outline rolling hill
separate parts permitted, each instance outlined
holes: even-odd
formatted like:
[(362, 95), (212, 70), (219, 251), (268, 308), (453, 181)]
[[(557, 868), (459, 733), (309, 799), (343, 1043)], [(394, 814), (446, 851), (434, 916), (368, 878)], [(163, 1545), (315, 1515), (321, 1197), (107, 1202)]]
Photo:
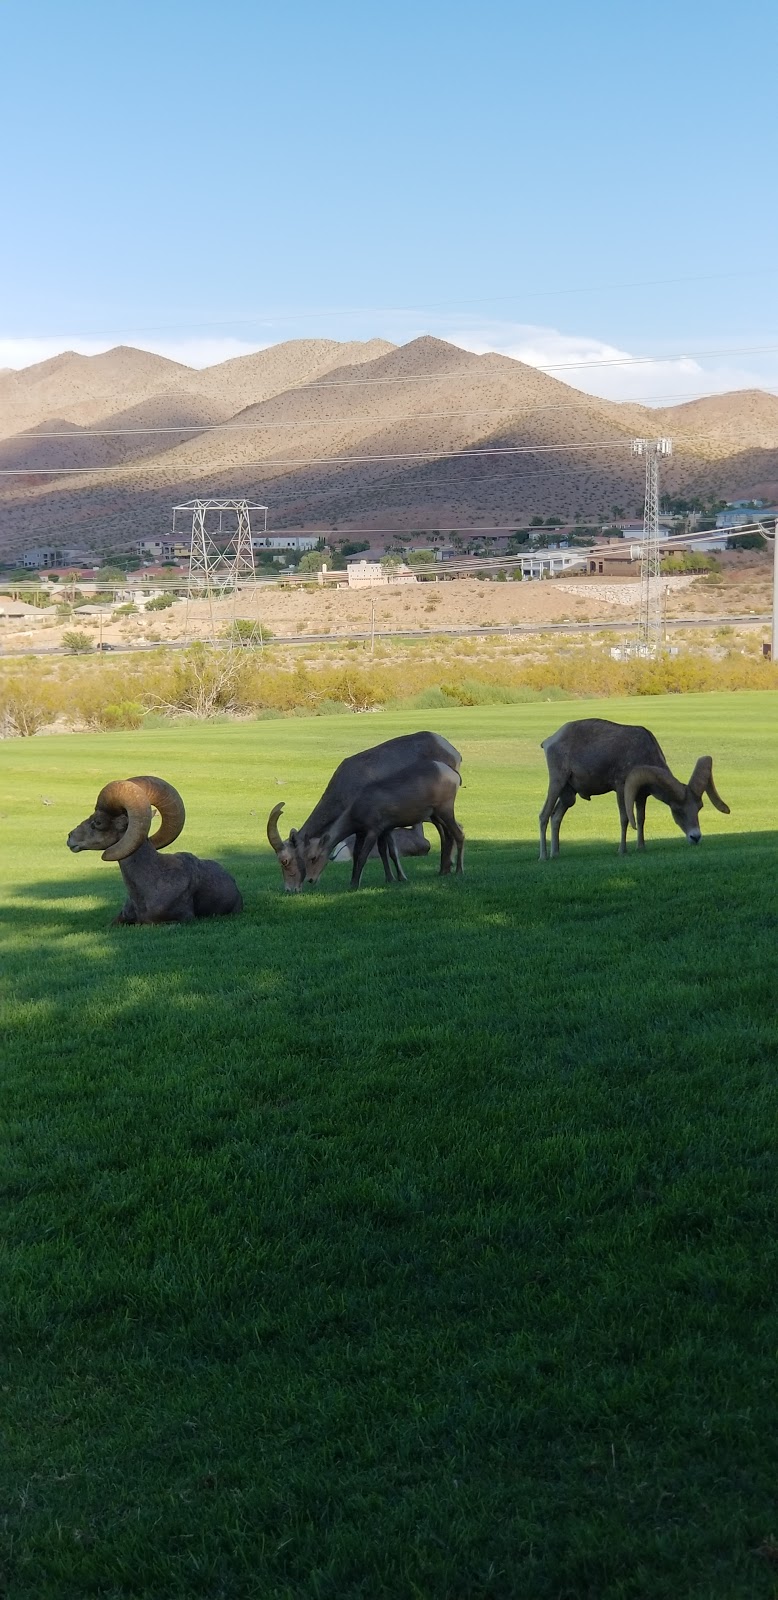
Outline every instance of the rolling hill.
[(672, 435), (676, 450), (663, 475), (663, 486), (677, 492), (734, 495), (772, 494), (778, 481), (778, 397), (745, 390), (657, 410), (599, 400), (505, 355), (475, 355), (437, 339), (423, 336), (397, 348), (380, 339), (357, 344), (318, 339), (290, 341), (198, 371), (147, 352), (122, 347), (91, 358), (68, 352), (33, 367), (0, 374), (0, 468), (26, 467), (41, 476), (0, 479), (0, 555), (45, 542), (120, 547), (169, 527), (171, 503), (197, 495), (245, 494), (269, 503), (272, 526), (395, 528), (505, 525), (536, 514), (602, 519), (617, 505), (633, 514), (642, 502), (642, 465), (630, 455), (629, 440), (636, 433)]

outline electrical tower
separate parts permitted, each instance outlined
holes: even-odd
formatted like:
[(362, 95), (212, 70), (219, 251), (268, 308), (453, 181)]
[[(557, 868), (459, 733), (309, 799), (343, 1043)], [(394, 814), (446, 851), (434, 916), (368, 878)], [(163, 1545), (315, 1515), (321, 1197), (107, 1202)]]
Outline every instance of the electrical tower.
[(173, 527), (174, 543), (177, 530), (177, 520), (182, 514), (191, 519), (191, 534), (187, 596), (187, 609), (192, 600), (208, 600), (211, 638), (215, 642), (216, 630), (213, 606), (214, 599), (232, 596), (233, 621), (238, 590), (241, 584), (256, 582), (251, 522), (251, 513), (262, 514), (262, 535), (267, 533), (267, 506), (249, 503), (246, 498), (219, 500), (195, 500), (173, 507)]
[(640, 604), (637, 651), (640, 655), (654, 657), (659, 653), (662, 644), (664, 627), (663, 610), (663, 592), (659, 543), (659, 459), (672, 455), (672, 440), (668, 438), (651, 439), (635, 438), (632, 442), (632, 456), (645, 456), (645, 493), (640, 581)]

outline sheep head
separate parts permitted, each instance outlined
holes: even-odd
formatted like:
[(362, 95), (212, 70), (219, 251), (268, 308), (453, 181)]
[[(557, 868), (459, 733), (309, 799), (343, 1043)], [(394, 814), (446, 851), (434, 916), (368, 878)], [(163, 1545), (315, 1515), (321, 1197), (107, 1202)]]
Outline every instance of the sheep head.
[(272, 809), (267, 822), (267, 834), (268, 840), (276, 855), (282, 872), (286, 893), (296, 893), (301, 891), (305, 878), (305, 865), (299, 845), (299, 837), (296, 830), (291, 830), (288, 840), (282, 840), (278, 826), (278, 820), (284, 808), (283, 801)]
[(330, 858), (332, 849), (332, 839), (336, 830), (330, 829), (312, 836), (304, 836), (301, 846), (305, 875), (305, 881), (309, 884), (317, 883)]
[[(157, 849), (173, 842), (181, 832), (185, 819), (185, 810), (181, 798), (172, 786), (158, 778), (143, 776), (125, 780), (117, 780), (104, 786), (97, 798), (94, 812), (69, 834), (67, 843), (72, 852), (101, 849), (103, 860), (120, 861), (133, 854), (146, 839)], [(160, 813), (160, 825), (149, 840), (153, 808)]]
[(701, 839), (699, 816), (705, 794), (719, 811), (729, 815), (730, 808), (722, 801), (715, 787), (712, 774), (712, 757), (706, 756), (698, 760), (688, 783), (684, 785), (665, 768), (651, 766), (635, 767), (627, 775), (624, 790), (624, 800), (630, 824), (635, 828), (634, 805), (640, 791), (645, 790), (667, 803), (676, 824), (691, 843), (698, 844)]

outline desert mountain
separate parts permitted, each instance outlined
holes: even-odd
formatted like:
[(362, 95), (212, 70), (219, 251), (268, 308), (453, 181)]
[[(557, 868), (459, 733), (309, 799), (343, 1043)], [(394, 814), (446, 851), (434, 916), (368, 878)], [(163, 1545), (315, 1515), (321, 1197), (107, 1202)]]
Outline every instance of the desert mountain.
[(124, 346), (91, 359), (69, 353), (0, 379), (0, 467), (25, 466), (42, 476), (0, 479), (0, 554), (55, 540), (94, 548), (123, 545), (169, 528), (171, 503), (198, 495), (246, 494), (269, 504), (271, 525), (376, 529), (508, 525), (534, 513), (602, 519), (617, 505), (634, 514), (642, 502), (642, 464), (629, 454), (633, 434), (671, 434), (676, 450), (663, 475), (663, 486), (677, 492), (747, 495), (778, 479), (778, 398), (752, 390), (657, 410), (596, 399), (505, 355), (474, 355), (444, 341), (424, 336), (398, 348), (379, 340), (359, 344), (322, 340), (289, 341), (200, 371)]

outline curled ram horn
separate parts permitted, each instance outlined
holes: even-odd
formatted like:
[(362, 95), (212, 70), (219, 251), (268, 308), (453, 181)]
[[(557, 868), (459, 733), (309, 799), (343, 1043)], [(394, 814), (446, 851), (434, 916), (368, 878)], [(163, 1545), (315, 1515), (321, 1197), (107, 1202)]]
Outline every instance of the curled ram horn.
[(127, 781), (137, 786), (143, 793), (148, 803), (158, 811), (160, 818), (160, 824), (155, 833), (151, 835), (149, 841), (152, 846), (159, 850), (175, 841), (182, 831), (186, 816), (185, 808), (179, 792), (166, 781), (154, 776), (139, 776)]
[(689, 790), (698, 800), (702, 800), (703, 795), (707, 795), (714, 807), (724, 814), (730, 814), (730, 808), (721, 798), (715, 786), (712, 773), (712, 757), (706, 756), (698, 759), (688, 785)]
[(143, 790), (133, 780), (116, 780), (103, 787), (98, 796), (95, 807), (95, 811), (102, 811), (112, 816), (124, 811), (127, 816), (127, 828), (119, 840), (102, 852), (102, 860), (119, 862), (133, 853), (148, 837), (152, 816), (152, 807)]
[(278, 827), (278, 819), (284, 809), (284, 802), (280, 802), (272, 809), (267, 822), (267, 838), (273, 850), (277, 853), (283, 848), (283, 842)]

